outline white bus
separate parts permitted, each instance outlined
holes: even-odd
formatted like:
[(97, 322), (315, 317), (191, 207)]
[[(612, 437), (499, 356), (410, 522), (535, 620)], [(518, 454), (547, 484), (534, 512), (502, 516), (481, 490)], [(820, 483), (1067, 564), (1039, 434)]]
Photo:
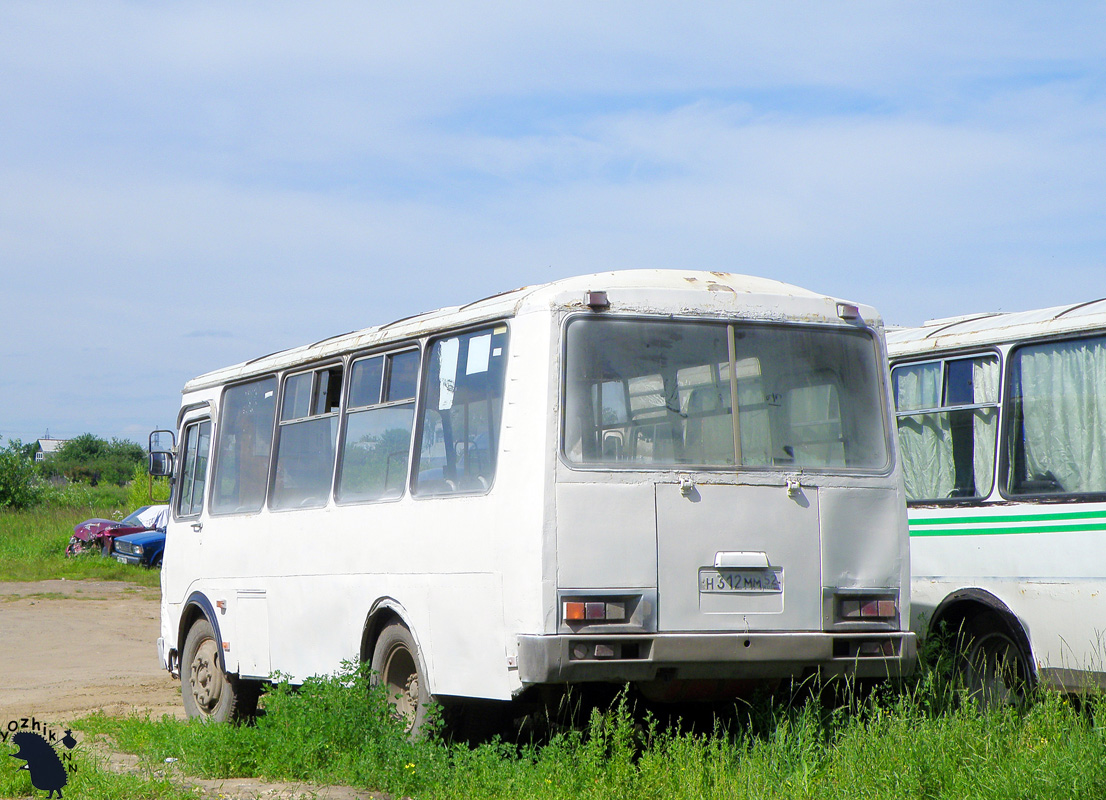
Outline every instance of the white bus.
[(446, 704), (463, 698), (508, 701), (542, 692), (539, 687), (587, 682), (632, 683), (660, 699), (819, 672), (882, 677), (910, 670), (916, 641), (908, 629), (906, 509), (896, 459), (882, 325), (875, 311), (769, 280), (727, 274), (652, 270), (617, 272), (557, 281), (347, 334), (203, 375), (184, 386), (172, 508), (162, 575), (161, 663), (180, 678), (188, 715), (220, 721), (244, 711), (274, 670), (294, 681), (335, 672), (343, 660), (369, 661), (412, 726), (419, 727), (430, 699)]
[(908, 502), (911, 540), (913, 629), (922, 633), (943, 622), (950, 633), (966, 636), (967, 657), (961, 662), (970, 688), (1005, 703), (1023, 682), (1037, 681), (1069, 692), (1106, 686), (1106, 570), (1106, 300), (1020, 313), (986, 314), (934, 321), (917, 328), (889, 330), (888, 337), (900, 448)]

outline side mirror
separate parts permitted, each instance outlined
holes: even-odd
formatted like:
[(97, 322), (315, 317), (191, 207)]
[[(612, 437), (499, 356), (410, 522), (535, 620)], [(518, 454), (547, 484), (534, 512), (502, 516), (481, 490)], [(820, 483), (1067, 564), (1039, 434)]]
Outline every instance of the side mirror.
[(160, 451), (149, 453), (148, 467), (148, 471), (150, 475), (156, 478), (168, 477), (172, 475), (173, 461), (172, 453)]
[(173, 452), (176, 442), (175, 433), (169, 430), (159, 429), (150, 433), (148, 444), (148, 474), (156, 478), (171, 477), (173, 469)]

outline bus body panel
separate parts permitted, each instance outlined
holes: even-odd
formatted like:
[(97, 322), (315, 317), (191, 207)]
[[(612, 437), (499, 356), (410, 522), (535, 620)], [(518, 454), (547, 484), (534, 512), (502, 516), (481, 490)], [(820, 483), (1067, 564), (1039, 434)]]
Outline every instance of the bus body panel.
[[(328, 364), (346, 377), (355, 359), (417, 345), (425, 374), (433, 338), (486, 325), (508, 330), (496, 474), (485, 490), (438, 497), (412, 492), (413, 472), (399, 497), (375, 502), (341, 503), (332, 494), (322, 507), (212, 514), (210, 499), (192, 516), (175, 513), (169, 527), (163, 573), (162, 662), (177, 671), (189, 613), (213, 614), (227, 673), (266, 679), (275, 671), (295, 683), (370, 656), (376, 612), (393, 615), (411, 630), (433, 695), (510, 699), (536, 682), (654, 680), (660, 676), (777, 678), (821, 668), (864, 675), (898, 674), (914, 664), (913, 636), (884, 623), (852, 622), (842, 627), (834, 616), (836, 589), (883, 591), (905, 613), (909, 600), (897, 579), (905, 562), (905, 525), (887, 506), (902, 496), (891, 442), (886, 467), (873, 474), (795, 474), (792, 488), (780, 470), (710, 472), (692, 468), (695, 500), (684, 491), (687, 470), (673, 468), (635, 472), (569, 465), (562, 444), (563, 332), (571, 319), (592, 314), (639, 320), (750, 320), (766, 324), (868, 331), (881, 354), (880, 323), (874, 312), (773, 282), (750, 280), (716, 274), (640, 272), (588, 276), (348, 335), (201, 376), (186, 385), (180, 431), (202, 417), (213, 425), (207, 493), (215, 483), (224, 387), (274, 375), (283, 403), (287, 376)], [(564, 602), (585, 596), (632, 604), (636, 616), (611, 629), (625, 658), (578, 664), (574, 652), (580, 630), (566, 624)], [(782, 567), (783, 590), (703, 596), (700, 570), (744, 564), (736, 553), (762, 553), (769, 568)], [(582, 302), (583, 289), (606, 286), (611, 307), (591, 309)], [(416, 409), (428, 402), (421, 378)], [(336, 420), (350, 414), (344, 398)], [(420, 427), (410, 437), (417, 454)], [(602, 631), (583, 630), (593, 643)]]
[[(785, 630), (806, 631), (823, 629), (818, 490), (810, 485), (790, 494), (782, 482), (776, 486), (746, 486), (696, 485), (685, 491), (678, 484), (656, 484), (656, 495), (659, 562), (667, 566), (659, 577), (660, 631), (738, 630), (745, 631)], [(735, 586), (736, 579), (752, 586)]]

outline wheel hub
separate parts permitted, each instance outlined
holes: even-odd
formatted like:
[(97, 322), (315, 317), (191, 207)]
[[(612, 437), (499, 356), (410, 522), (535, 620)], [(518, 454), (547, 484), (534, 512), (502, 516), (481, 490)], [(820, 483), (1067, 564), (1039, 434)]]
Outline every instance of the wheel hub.
[(222, 694), (223, 684), (222, 673), (218, 665), (217, 654), (214, 641), (209, 639), (204, 641), (198, 649), (190, 665), (190, 685), (193, 697), (200, 710), (207, 714), (211, 714), (218, 704)]

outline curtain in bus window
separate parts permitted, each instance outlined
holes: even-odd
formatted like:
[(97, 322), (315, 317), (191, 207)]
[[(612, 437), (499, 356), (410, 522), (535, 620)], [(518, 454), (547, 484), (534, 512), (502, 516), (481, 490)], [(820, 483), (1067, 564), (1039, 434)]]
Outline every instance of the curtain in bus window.
[(1020, 348), (1012, 359), (1015, 430), (1011, 434), (1013, 478), (1011, 491), (1022, 494), (1106, 492), (1106, 337), (1093, 339), (1050, 343)]
[[(992, 487), (997, 433), (998, 361), (994, 356), (979, 357), (896, 367), (892, 376), (896, 402), (899, 413), (897, 422), (906, 493), (909, 500), (932, 500), (989, 496)], [(912, 409), (935, 410), (928, 413), (901, 413)], [(986, 407), (972, 408), (983, 403)]]
[(836, 387), (831, 383), (793, 388), (788, 394), (789, 425), (794, 443), (792, 447), (796, 459), (805, 465), (826, 467), (846, 465), (839, 399)]
[(213, 513), (255, 512), (261, 509), (265, 499), (276, 409), (276, 378), (267, 378), (262, 380), (230, 387), (224, 392), (218, 439), (211, 509)]
[(457, 492), (481, 492), (489, 489), (495, 476), (502, 410), (508, 327), (504, 325), (471, 332), (435, 341), (430, 352), (423, 400), (418, 466), (414, 489), (418, 494), (445, 494)]
[(753, 466), (767, 466), (772, 464), (772, 442), (769, 412), (771, 398), (765, 393), (762, 377), (760, 359), (755, 356), (737, 360), (736, 367), (736, 375), (739, 412), (739, 436), (741, 448), (741, 460), (743, 464)]
[[(898, 419), (898, 435), (907, 498), (911, 500), (945, 498), (953, 490), (955, 475), (948, 415), (939, 413), (900, 415)], [(896, 367), (893, 381), (896, 404), (899, 411), (934, 408), (940, 405), (943, 363), (934, 363)]]
[[(993, 486), (995, 457), (997, 437), (997, 424), (998, 408), (996, 407), (976, 409), (973, 415), (974, 435), (973, 439), (974, 479), (977, 497), (989, 495)], [(974, 403), (997, 403), (999, 395), (999, 363), (997, 358), (974, 359), (973, 370)]]

